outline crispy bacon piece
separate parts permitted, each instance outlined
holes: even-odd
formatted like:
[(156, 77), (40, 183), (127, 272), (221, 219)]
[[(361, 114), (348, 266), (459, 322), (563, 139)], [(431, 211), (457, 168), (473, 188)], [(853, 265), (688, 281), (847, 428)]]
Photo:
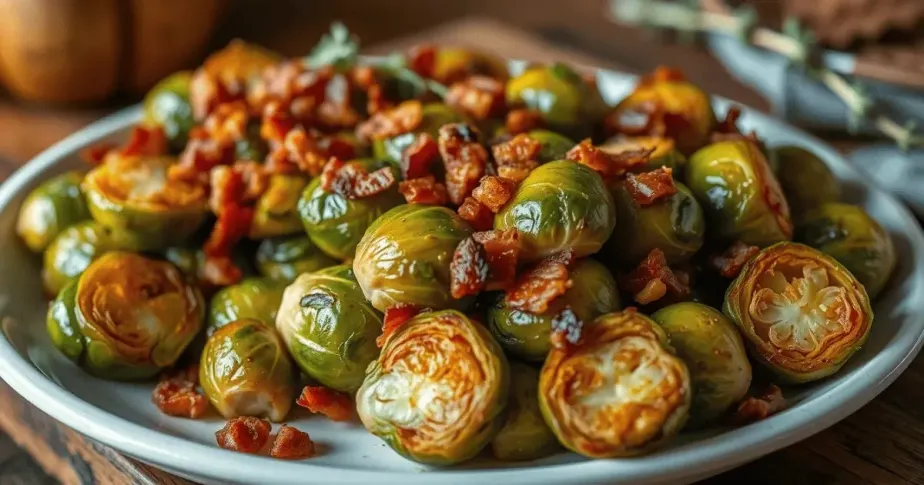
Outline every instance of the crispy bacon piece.
[(232, 163), (234, 156), (234, 145), (227, 143), (220, 143), (208, 135), (204, 128), (195, 127), (190, 131), (188, 143), (180, 155), (178, 163), (169, 167), (168, 172), (168, 178), (172, 180), (193, 181), (198, 181), (202, 182), (206, 180), (211, 169), (217, 166)]
[(573, 256), (560, 256), (556, 255), (544, 259), (520, 277), (512, 288), (508, 290), (505, 298), (508, 306), (515, 309), (536, 314), (545, 313), (552, 301), (566, 292), (572, 285), (572, 281), (569, 277), (568, 266)]
[(513, 196), (516, 190), (517, 182), (503, 177), (493, 176), (486, 176), (481, 179), (479, 185), (472, 191), (472, 197), (479, 201), (491, 210), (495, 214), (501, 210)]
[(566, 154), (567, 159), (583, 164), (596, 171), (603, 177), (619, 177), (634, 166), (647, 162), (654, 149), (629, 150), (613, 154), (593, 145), (589, 138), (583, 140)]
[(223, 428), (215, 433), (218, 446), (224, 449), (246, 453), (256, 454), (265, 446), (269, 439), (271, 428), (270, 421), (254, 417), (237, 417), (228, 421)]
[(484, 289), (489, 291), (506, 290), (516, 282), (516, 272), (520, 249), (519, 234), (515, 228), (505, 230), (493, 230), (473, 233), (474, 240), (482, 246), (487, 257), (487, 262), (489, 269), (489, 275)]
[(406, 322), (421, 312), (420, 308), (414, 305), (405, 304), (401, 303), (386, 309), (383, 321), (383, 329), (382, 333), (376, 340), (377, 346), (381, 348), (394, 333)]
[(536, 160), (541, 149), (541, 143), (525, 134), (519, 134), (507, 141), (493, 146), (492, 150), (497, 169), (498, 175), (518, 183), (527, 177), (529, 173), (539, 165)]
[(128, 142), (118, 150), (122, 155), (129, 156), (135, 155), (142, 156), (153, 156), (162, 155), (167, 152), (167, 142), (166, 137), (162, 129), (158, 126), (148, 127), (140, 125), (136, 125), (132, 129)]
[(408, 67), (420, 76), (430, 78), (433, 74), (435, 68), (437, 49), (435, 46), (427, 44), (421, 44), (410, 49), (407, 54), (407, 63)]
[(582, 335), (583, 323), (572, 310), (570, 306), (564, 308), (560, 313), (553, 318), (551, 322), (552, 332), (550, 336), (550, 343), (554, 348), (563, 349), (580, 344)]
[(399, 182), (399, 191), (404, 197), (407, 203), (434, 205), (444, 205), (448, 203), (448, 195), (445, 186), (437, 181), (431, 174), (427, 176)]
[(484, 173), (488, 158), (488, 151), (478, 142), (479, 132), (473, 127), (463, 123), (446, 124), (440, 128), (438, 139), (439, 151), (444, 163), (446, 174), (445, 182), (450, 200), (453, 204), (458, 205), (462, 204), (476, 186)]
[(397, 182), (390, 168), (384, 167), (370, 173), (361, 166), (354, 163), (346, 163), (333, 156), (321, 172), (321, 185), (324, 190), (338, 194), (350, 199), (356, 199), (370, 197), (383, 192)]
[(244, 98), (243, 84), (229, 80), (223, 80), (209, 73), (204, 69), (199, 69), (193, 74), (189, 88), (189, 97), (194, 118), (200, 121), (205, 119), (214, 109), (223, 104)]
[(258, 113), (262, 112), (269, 103), (278, 102), (300, 122), (310, 126), (315, 120), (315, 112), (324, 99), (328, 83), (335, 73), (334, 69), (329, 66), (311, 70), (298, 60), (291, 60), (274, 65), (264, 69), (259, 78), (248, 88), (247, 101)]
[(245, 177), (245, 171), (231, 167), (219, 167), (213, 170), (212, 191), (210, 198), (210, 206), (217, 216), (217, 220), (203, 248), (206, 258), (203, 270), (203, 276), (206, 282), (218, 286), (224, 286), (238, 281), (242, 275), (231, 259), (231, 252), (234, 246), (248, 233), (254, 214), (253, 208), (242, 205), (246, 199), (249, 185)]
[(433, 161), (435, 161), (439, 155), (439, 148), (435, 140), (427, 133), (422, 133), (417, 135), (413, 143), (404, 150), (401, 157), (401, 167), (402, 175), (405, 180), (409, 180), (427, 176), (430, 172), (430, 167)]
[(152, 401), (162, 413), (172, 416), (196, 419), (202, 416), (207, 412), (209, 405), (207, 398), (196, 390), (198, 382), (198, 365), (192, 365), (174, 374), (164, 374), (152, 393)]
[(744, 265), (759, 253), (760, 249), (755, 246), (748, 245), (740, 241), (736, 241), (722, 253), (713, 255), (709, 260), (710, 265), (718, 271), (723, 277), (730, 278), (735, 278), (740, 272)]
[(477, 295), (485, 288), (489, 273), (489, 268), (486, 254), (483, 247), (475, 241), (471, 236), (462, 240), (457, 246), (450, 264), (450, 288), (453, 298), (460, 299), (466, 296)]
[(494, 223), (494, 213), (486, 206), (472, 197), (467, 197), (457, 211), (461, 218), (466, 221), (475, 229), (481, 231), (485, 231), (491, 229)]
[(422, 103), (417, 100), (408, 100), (389, 110), (376, 113), (367, 120), (359, 124), (356, 129), (357, 137), (366, 141), (383, 139), (414, 131), (421, 123), (423, 119)]
[(306, 408), (313, 413), (320, 413), (325, 415), (330, 419), (334, 421), (348, 421), (352, 418), (353, 412), (353, 403), (349, 396), (322, 386), (306, 386), (296, 401), (298, 405)]
[(677, 188), (674, 182), (671, 168), (663, 167), (652, 171), (636, 175), (631, 173), (627, 174), (624, 183), (625, 188), (632, 199), (640, 207), (649, 206), (662, 199), (677, 193)]
[(365, 91), (367, 100), (367, 112), (371, 115), (375, 114), (393, 107), (394, 103), (386, 95), (386, 91), (381, 79), (376, 70), (370, 66), (357, 66), (352, 69), (351, 73), (354, 84), (361, 90)]
[(282, 105), (279, 101), (273, 101), (266, 104), (262, 111), (260, 132), (260, 136), (267, 141), (270, 145), (275, 147), (281, 145), (284, 141), (285, 137), (295, 126), (295, 122), (291, 115)]
[(325, 86), (324, 96), (317, 109), (317, 121), (325, 130), (336, 131), (354, 128), (360, 121), (362, 117), (353, 107), (351, 99), (352, 82), (347, 75), (336, 73), (329, 78)]
[(315, 456), (316, 452), (315, 445), (308, 434), (294, 427), (283, 424), (273, 442), (270, 454), (273, 458), (282, 459), (302, 459)]
[(785, 409), (786, 405), (785, 399), (780, 388), (774, 384), (771, 384), (763, 393), (756, 397), (747, 397), (740, 403), (732, 419), (737, 425), (744, 425), (765, 419)]
[(247, 124), (249, 120), (248, 105), (243, 101), (233, 101), (235, 102), (225, 103), (218, 106), (206, 117), (203, 126), (210, 138), (221, 144), (231, 144), (246, 137)]
[(484, 120), (500, 116), (506, 111), (506, 104), (504, 86), (501, 82), (489, 77), (476, 75), (457, 82), (450, 86), (445, 98), (445, 103), (456, 110), (466, 114), (477, 120)]
[(109, 152), (117, 148), (115, 144), (111, 143), (100, 143), (87, 147), (80, 151), (80, 158), (87, 163), (94, 166), (101, 164)]
[(330, 157), (321, 148), (317, 142), (317, 138), (306, 132), (303, 128), (297, 127), (287, 133), (283, 141), (283, 145), (289, 158), (298, 168), (301, 171), (312, 176), (316, 176), (321, 173)]
[(514, 109), (508, 112), (505, 122), (505, 127), (508, 132), (512, 134), (518, 134), (527, 132), (535, 129), (542, 128), (544, 124), (544, 120), (541, 112), (527, 109)]
[(658, 300), (669, 294), (678, 299), (688, 296), (690, 292), (689, 282), (684, 282), (671, 269), (667, 264), (666, 258), (662, 250), (656, 248), (651, 251), (635, 270), (621, 278), (620, 282), (623, 289), (633, 294), (636, 302), (645, 305)]
[(243, 276), (241, 269), (235, 264), (230, 255), (222, 254), (207, 255), (207, 253), (201, 272), (201, 277), (206, 288), (215, 288), (227, 286), (234, 284), (241, 280)]

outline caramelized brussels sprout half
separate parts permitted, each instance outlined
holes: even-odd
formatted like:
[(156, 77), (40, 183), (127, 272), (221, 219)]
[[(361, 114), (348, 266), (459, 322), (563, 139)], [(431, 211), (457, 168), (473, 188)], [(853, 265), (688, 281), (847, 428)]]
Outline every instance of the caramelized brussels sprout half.
[(48, 247), (43, 254), (43, 261), (42, 276), (44, 288), (49, 295), (55, 295), (70, 282), (77, 279), (92, 262), (106, 252), (114, 250), (129, 250), (136, 249), (137, 244), (131, 238), (120, 232), (101, 225), (93, 221), (85, 221), (69, 227), (59, 234)]
[(840, 184), (831, 171), (823, 161), (811, 152), (803, 148), (795, 146), (781, 146), (773, 149), (769, 158), (774, 159), (777, 166), (775, 172), (794, 218), (798, 221), (805, 212), (827, 202), (837, 202), (840, 198)]
[(24, 201), (20, 208), (16, 226), (16, 231), (31, 251), (38, 252), (45, 250), (58, 235), (66, 228), (90, 218), (86, 202), (80, 188), (83, 175), (75, 170), (54, 177), (47, 180), (31, 191)]
[(519, 186), (514, 196), (495, 217), (494, 228), (501, 230), (514, 228), (519, 231), (521, 246), (520, 256), (524, 262), (535, 261), (567, 249), (572, 249), (577, 258), (596, 253), (610, 236), (616, 224), (616, 213), (612, 197), (599, 175), (584, 165), (565, 160), (561, 160), (545, 164), (533, 170)]
[(207, 195), (202, 187), (197, 184), (168, 180), (166, 172), (175, 159), (163, 157), (115, 156), (107, 158), (105, 162), (87, 174), (82, 184), (82, 188), (87, 197), (90, 213), (96, 221), (106, 226), (136, 234), (144, 249), (157, 249), (182, 242), (194, 233), (207, 217)]
[(538, 390), (539, 372), (530, 366), (516, 362), (510, 362), (510, 391), (506, 421), (491, 443), (493, 455), (498, 459), (508, 461), (517, 461), (538, 459), (555, 453), (560, 447), (555, 436), (545, 423), (538, 402)]
[(306, 178), (296, 175), (272, 175), (266, 190), (257, 201), (249, 234), (250, 239), (262, 239), (270, 237), (301, 233), (303, 226), (297, 208), (298, 203), (304, 189), (308, 182)]
[(286, 282), (291, 282), (301, 273), (311, 272), (337, 264), (337, 262), (320, 251), (307, 236), (293, 236), (267, 239), (261, 242), (257, 249), (256, 262), (260, 274), (269, 278)]
[(144, 118), (143, 123), (148, 126), (156, 126), (161, 128), (173, 153), (179, 153), (186, 145), (191, 128), (196, 124), (190, 102), (190, 85), (193, 74), (189, 71), (181, 71), (172, 74), (162, 80), (148, 91), (144, 99)]
[(723, 242), (741, 241), (747, 244), (763, 247), (777, 242), (789, 240), (793, 230), (788, 206), (777, 180), (771, 171), (765, 157), (754, 143), (743, 140), (717, 142), (700, 150), (691, 156), (686, 172), (686, 184), (700, 203), (705, 213), (710, 234)]
[(472, 75), (483, 75), (503, 81), (507, 79), (508, 75), (507, 66), (503, 59), (487, 53), (467, 49), (452, 47), (437, 47), (431, 78), (444, 84), (450, 84), (464, 79)]
[(521, 106), (540, 112), (546, 125), (555, 130), (579, 138), (589, 135), (594, 124), (602, 119), (606, 106), (595, 84), (588, 82), (570, 67), (559, 62), (548, 65), (536, 65), (528, 68), (519, 75), (509, 80), (506, 86), (506, 101), (511, 106)]
[[(352, 257), (360, 240), (370, 225), (388, 210), (404, 202), (403, 198), (394, 186), (379, 194), (369, 197), (357, 199), (349, 199), (339, 194), (324, 190), (321, 186), (321, 177), (311, 181), (302, 193), (298, 206), (298, 211), (305, 230), (315, 245), (330, 257), (344, 262)], [(362, 166), (370, 172), (385, 166), (384, 162), (369, 160), (360, 160), (352, 162)]]
[(736, 327), (719, 311), (703, 304), (691, 302), (683, 302), (664, 307), (653, 314), (652, 318), (667, 332), (670, 343), (678, 355), (688, 365), (694, 390), (688, 427), (700, 427), (714, 423), (727, 411), (745, 397), (751, 383), (752, 373), (743, 341)]
[(356, 278), (366, 298), (377, 309), (383, 312), (394, 305), (403, 303), (425, 308), (442, 309), (446, 308), (465, 309), (471, 302), (470, 298), (454, 299), (450, 293), (450, 264), (457, 245), (472, 234), (471, 228), (452, 210), (444, 207), (415, 204), (407, 204), (398, 206), (384, 214), (372, 223), (359, 243), (353, 265)]
[(605, 251), (608, 258), (614, 259), (622, 265), (636, 265), (646, 257), (652, 250), (657, 248), (663, 251), (670, 265), (687, 261), (703, 246), (706, 230), (706, 226), (703, 211), (696, 199), (685, 185), (675, 181), (676, 193), (647, 206), (639, 206), (621, 182), (613, 186), (613, 197), (616, 205), (620, 229), (619, 233), (608, 241)]
[(849, 270), (865, 288), (870, 298), (874, 299), (883, 289), (896, 265), (897, 258), (894, 246), (889, 233), (860, 207), (841, 203), (825, 203), (806, 213), (802, 220), (796, 227), (796, 240), (828, 254)]
[(671, 168), (675, 179), (684, 180), (684, 171), (687, 161), (686, 157), (676, 149), (676, 142), (670, 138), (651, 136), (630, 137), (618, 136), (608, 140), (598, 148), (608, 153), (617, 154), (628, 151), (643, 150), (653, 150), (647, 163), (630, 167), (629, 171), (635, 173), (647, 172), (664, 167)]
[(649, 318), (631, 309), (599, 316), (591, 325), (584, 327), (583, 344), (552, 349), (541, 371), (539, 385), (539, 403), (546, 421), (562, 445), (575, 452), (593, 458), (627, 457), (647, 453), (670, 439), (680, 431), (687, 419), (692, 397), (691, 379), (686, 365), (669, 348), (664, 330)]
[(434, 465), (448, 465), (464, 461), (478, 454), (491, 440), (503, 424), (509, 385), (509, 368), (501, 350), (484, 327), (469, 320), (464, 314), (451, 310), (445, 310), (420, 314), (404, 324), (389, 337), (378, 358), (369, 366), (364, 380), (356, 395), (357, 411), (362, 422), (371, 433), (381, 438), (399, 454), (417, 462)]
[(273, 325), (282, 299), (285, 283), (280, 281), (263, 278), (247, 278), (238, 283), (222, 288), (211, 298), (208, 317), (207, 331), (210, 335), (217, 330), (235, 321), (243, 319), (256, 320), (268, 325)]
[(372, 154), (375, 159), (387, 161), (396, 164), (400, 162), (404, 151), (415, 141), (418, 133), (428, 133), (434, 140), (438, 140), (438, 129), (446, 124), (467, 122), (466, 117), (443, 103), (429, 103), (422, 106), (423, 117), (420, 125), (415, 132), (406, 133), (381, 140), (374, 140), (372, 144)]
[(204, 316), (204, 302), (198, 290), (184, 280), (182, 273), (171, 263), (151, 259), (132, 253), (115, 251), (105, 254), (91, 264), (77, 281), (71, 282), (58, 296), (49, 308), (47, 327), (54, 343), (64, 354), (98, 377), (117, 380), (133, 380), (149, 378), (175, 362), (202, 327)]
[(593, 259), (582, 259), (574, 264), (568, 273), (573, 284), (563, 295), (553, 301), (545, 313), (535, 314), (514, 309), (506, 305), (503, 293), (499, 296), (494, 305), (489, 308), (487, 314), (488, 325), (496, 339), (506, 351), (525, 360), (541, 362), (546, 356), (550, 347), (549, 339), (552, 329), (552, 320), (566, 308), (570, 308), (581, 321), (588, 323), (600, 315), (621, 309), (618, 287), (615, 280), (606, 267)]
[(824, 378), (838, 371), (866, 340), (874, 316), (865, 289), (847, 269), (826, 254), (802, 244), (784, 242), (768, 247), (747, 263), (727, 291), (723, 311), (737, 326), (755, 360), (769, 369), (784, 383), (802, 383)]
[(382, 315), (367, 302), (349, 266), (340, 265), (300, 275), (285, 291), (276, 321), (276, 327), (294, 360), (306, 375), (327, 387), (346, 392), (354, 392), (362, 382), (366, 368), (379, 354), (375, 339), (382, 333)]
[(243, 416), (265, 417), (275, 422), (284, 421), (296, 396), (296, 376), (292, 362), (286, 352), (283, 343), (272, 326), (256, 320), (243, 319), (234, 321), (219, 329), (209, 337), (201, 354), (199, 370), (200, 385), (211, 403), (225, 419)]

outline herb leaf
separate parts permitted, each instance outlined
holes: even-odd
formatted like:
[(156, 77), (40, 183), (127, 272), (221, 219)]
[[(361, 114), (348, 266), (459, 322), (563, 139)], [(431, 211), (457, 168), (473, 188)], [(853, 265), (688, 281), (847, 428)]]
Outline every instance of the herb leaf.
[(418, 97), (429, 91), (444, 99), (448, 90), (446, 86), (436, 81), (424, 78), (411, 69), (407, 67), (406, 61), (403, 55), (399, 53), (393, 53), (384, 59), (381, 63), (377, 64), (378, 68), (394, 76), (405, 88), (411, 91), (407, 93), (402, 93), (402, 97)]
[(306, 59), (308, 66), (315, 68), (331, 65), (339, 72), (355, 66), (357, 62), (360, 44), (358, 37), (349, 32), (345, 25), (339, 22), (334, 22), (328, 34), (324, 35)]

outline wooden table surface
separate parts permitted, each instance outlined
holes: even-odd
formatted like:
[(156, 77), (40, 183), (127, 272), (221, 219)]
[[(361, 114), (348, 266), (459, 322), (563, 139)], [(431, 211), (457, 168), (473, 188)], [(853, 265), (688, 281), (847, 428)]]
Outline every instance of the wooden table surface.
[[(290, 55), (304, 54), (333, 19), (341, 19), (369, 45), (368, 53), (377, 53), (423, 41), (485, 47), (505, 56), (541, 60), (555, 59), (645, 73), (661, 63), (681, 67), (693, 81), (711, 91), (766, 111), (768, 105), (752, 91), (733, 80), (710, 55), (692, 46), (660, 44), (647, 33), (610, 24), (604, 16), (604, 2), (540, 0), (445, 2), (422, 0), (328, 2), (319, 7), (313, 2), (282, 1), (264, 5), (254, 0), (245, 0), (234, 4), (214, 45), (219, 46), (233, 36), (256, 41)], [(924, 358), (919, 358), (880, 396), (846, 420), (799, 443), (702, 483), (807, 484), (924, 483)], [(55, 421), (19, 397), (0, 380), (0, 425), (8, 434), (0, 437), (0, 483), (41, 484), (59, 482), (70, 484), (184, 484), (188, 482), (122, 456), (107, 447), (94, 443)], [(113, 109), (72, 110), (65, 112), (0, 101), (0, 179), (53, 142)], [(826, 139), (845, 152), (861, 144), (857, 140), (830, 136)], [(10, 438), (29, 452), (28, 456), (11, 446)]]

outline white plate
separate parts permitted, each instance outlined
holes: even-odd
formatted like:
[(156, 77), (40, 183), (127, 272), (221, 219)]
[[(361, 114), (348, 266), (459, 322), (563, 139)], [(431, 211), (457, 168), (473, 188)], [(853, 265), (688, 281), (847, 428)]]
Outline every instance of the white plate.
[[(103, 140), (120, 140), (141, 116), (137, 106), (100, 121), (75, 134), (35, 158), (0, 187), (0, 302), (5, 317), (0, 345), (0, 377), (41, 410), (90, 437), (138, 459), (189, 478), (207, 482), (272, 483), (426, 483), (503, 484), (565, 483), (582, 484), (628, 482), (637, 484), (693, 481), (723, 471), (805, 438), (841, 420), (876, 396), (902, 372), (920, 349), (924, 330), (924, 241), (918, 223), (900, 203), (867, 180), (831, 148), (807, 134), (747, 108), (742, 119), (745, 129), (754, 129), (772, 145), (795, 144), (807, 147), (825, 160), (844, 184), (847, 200), (863, 205), (892, 235), (901, 261), (891, 283), (875, 305), (876, 319), (865, 347), (833, 378), (785, 392), (792, 406), (777, 416), (745, 427), (684, 435), (667, 448), (649, 456), (628, 459), (586, 460), (569, 453), (525, 464), (500, 463), (484, 458), (460, 467), (433, 470), (403, 459), (358, 424), (342, 424), (299, 414), (292, 422), (323, 445), (323, 455), (309, 460), (292, 462), (225, 451), (215, 446), (214, 433), (224, 423), (216, 417), (201, 422), (163, 416), (148, 399), (152, 384), (112, 383), (89, 376), (59, 354), (52, 346), (44, 328), (46, 304), (41, 292), (38, 258), (28, 253), (13, 234), (18, 205), (30, 189), (48, 176), (82, 165), (77, 156), (80, 149)], [(620, 99), (632, 86), (634, 77), (616, 73), (600, 73), (599, 85), (609, 101)], [(725, 112), (730, 102), (716, 99), (717, 112)]]

